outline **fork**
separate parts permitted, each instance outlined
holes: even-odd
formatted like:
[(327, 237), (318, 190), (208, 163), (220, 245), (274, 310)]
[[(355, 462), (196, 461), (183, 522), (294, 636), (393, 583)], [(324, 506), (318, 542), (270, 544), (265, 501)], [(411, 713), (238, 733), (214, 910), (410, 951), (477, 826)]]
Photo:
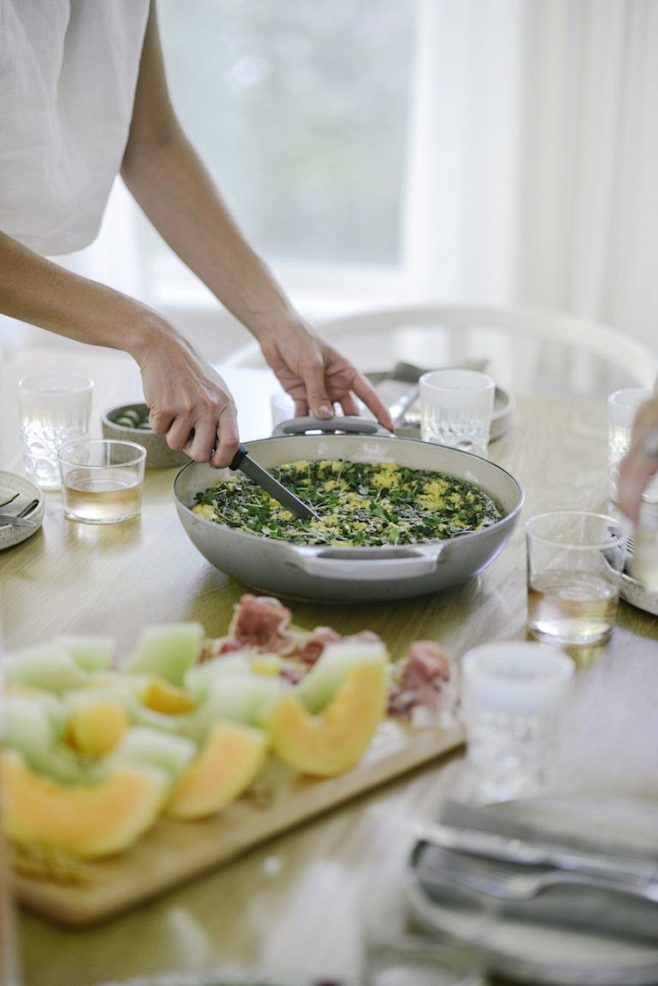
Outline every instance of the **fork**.
[(498, 868), (494, 869), (484, 864), (472, 862), (445, 850), (441, 855), (441, 862), (430, 869), (427, 865), (425, 876), (435, 882), (441, 878), (455, 885), (501, 899), (520, 901), (532, 899), (550, 887), (562, 885), (573, 885), (609, 891), (658, 903), (658, 883), (646, 884), (619, 881), (614, 879), (561, 870), (553, 870), (531, 873), (504, 873)]

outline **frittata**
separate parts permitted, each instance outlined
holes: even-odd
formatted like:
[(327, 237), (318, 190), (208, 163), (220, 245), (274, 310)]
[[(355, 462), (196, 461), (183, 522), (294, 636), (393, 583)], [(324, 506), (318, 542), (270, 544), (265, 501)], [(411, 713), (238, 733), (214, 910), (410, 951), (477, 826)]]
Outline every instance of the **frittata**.
[(440, 472), (413, 469), (393, 463), (362, 463), (343, 460), (303, 460), (270, 469), (274, 475), (320, 515), (319, 521), (297, 519), (259, 486), (246, 477), (237, 474), (196, 495), (193, 511), (206, 519), (253, 534), (304, 544), (347, 546), (371, 546), (400, 545), (447, 539), (489, 526), (502, 518), (500, 509), (491, 497), (472, 483)]

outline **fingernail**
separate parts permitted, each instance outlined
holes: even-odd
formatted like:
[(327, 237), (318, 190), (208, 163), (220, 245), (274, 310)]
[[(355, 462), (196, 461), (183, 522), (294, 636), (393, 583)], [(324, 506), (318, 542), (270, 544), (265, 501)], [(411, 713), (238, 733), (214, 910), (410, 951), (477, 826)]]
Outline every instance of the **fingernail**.
[(321, 404), (318, 409), (318, 417), (321, 419), (327, 419), (333, 417), (333, 410), (331, 406), (327, 404)]

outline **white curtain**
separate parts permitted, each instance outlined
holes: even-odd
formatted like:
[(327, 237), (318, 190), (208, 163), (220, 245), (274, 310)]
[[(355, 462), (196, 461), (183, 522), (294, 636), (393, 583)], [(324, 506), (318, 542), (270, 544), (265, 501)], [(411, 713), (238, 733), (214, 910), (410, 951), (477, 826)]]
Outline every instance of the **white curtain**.
[(420, 0), (416, 99), (412, 124), (405, 243), (413, 295), (430, 300), (543, 305), (593, 317), (620, 326), (655, 347), (658, 333), (658, 4), (653, 0)]

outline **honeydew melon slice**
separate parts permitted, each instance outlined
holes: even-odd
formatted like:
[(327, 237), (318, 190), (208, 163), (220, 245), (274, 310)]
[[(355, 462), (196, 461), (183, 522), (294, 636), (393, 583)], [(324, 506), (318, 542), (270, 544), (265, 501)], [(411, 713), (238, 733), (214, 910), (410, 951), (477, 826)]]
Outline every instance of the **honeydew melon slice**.
[(285, 690), (290, 687), (280, 679), (265, 676), (251, 675), (247, 676), (225, 677), (216, 679), (211, 690), (204, 703), (200, 705), (195, 720), (197, 734), (205, 735), (215, 720), (227, 720), (257, 727), (263, 727), (276, 703)]
[(52, 643), (39, 645), (12, 652), (6, 657), (3, 665), (5, 678), (8, 682), (21, 684), (57, 694), (76, 688), (83, 684), (86, 676), (61, 644)]
[(59, 737), (58, 732), (53, 726), (47, 703), (24, 697), (15, 696), (3, 699), (1, 716), (0, 741), (3, 747), (13, 749), (21, 753), (31, 768), (38, 773), (46, 775), (65, 783), (79, 781), (83, 773), (83, 768), (79, 759), (73, 751), (57, 743)]
[(80, 669), (88, 673), (95, 673), (107, 670), (111, 666), (115, 651), (115, 643), (113, 638), (108, 636), (66, 636), (62, 635), (55, 637), (54, 644), (62, 647)]
[(320, 657), (299, 685), (295, 689), (309, 712), (315, 713), (326, 707), (342, 686), (345, 680), (347, 672), (353, 667), (365, 663), (379, 662), (386, 663), (388, 659), (388, 653), (382, 641), (345, 641), (328, 644)]
[(166, 806), (166, 813), (176, 818), (189, 820), (204, 818), (217, 813), (238, 797), (250, 786), (264, 764), (267, 750), (267, 736), (263, 731), (232, 723), (216, 723), (212, 728), (199, 754), (181, 777)]
[(319, 715), (310, 715), (296, 688), (291, 689), (280, 698), (269, 720), (268, 727), (272, 749), (283, 761), (303, 772), (318, 776), (332, 776), (349, 770), (361, 759), (385, 713), (388, 692), (386, 666), (382, 659), (356, 663), (346, 673), (343, 683), (330, 702)]
[(197, 754), (197, 745), (189, 739), (142, 726), (136, 726), (129, 729), (124, 735), (121, 742), (110, 758), (110, 764), (115, 765), (128, 763), (155, 767), (166, 772), (171, 783), (177, 780)]
[(4, 688), (4, 697), (0, 702), (0, 737), (2, 733), (2, 726), (4, 703), (12, 699), (18, 698), (26, 700), (40, 707), (46, 716), (51, 728), (53, 742), (58, 742), (63, 738), (67, 725), (69, 714), (69, 710), (66, 702), (53, 694), (39, 689), (17, 684), (6, 684)]
[(143, 628), (134, 651), (126, 662), (123, 669), (130, 672), (159, 674), (172, 684), (179, 687), (183, 685), (185, 672), (198, 660), (204, 635), (202, 625), (192, 622), (160, 624), (147, 625)]
[(185, 673), (185, 687), (196, 701), (203, 700), (211, 690), (215, 681), (219, 677), (251, 676), (252, 672), (249, 657), (243, 653), (235, 653), (223, 656), (219, 656), (192, 667)]
[(18, 844), (57, 848), (86, 859), (96, 859), (117, 853), (131, 845), (156, 822), (171, 784), (166, 773), (152, 766), (128, 764), (117, 765), (100, 783), (63, 785), (51, 779), (39, 776), (31, 771), (20, 753), (15, 750), (4, 750), (0, 755), (4, 806), (3, 825), (6, 835)]

